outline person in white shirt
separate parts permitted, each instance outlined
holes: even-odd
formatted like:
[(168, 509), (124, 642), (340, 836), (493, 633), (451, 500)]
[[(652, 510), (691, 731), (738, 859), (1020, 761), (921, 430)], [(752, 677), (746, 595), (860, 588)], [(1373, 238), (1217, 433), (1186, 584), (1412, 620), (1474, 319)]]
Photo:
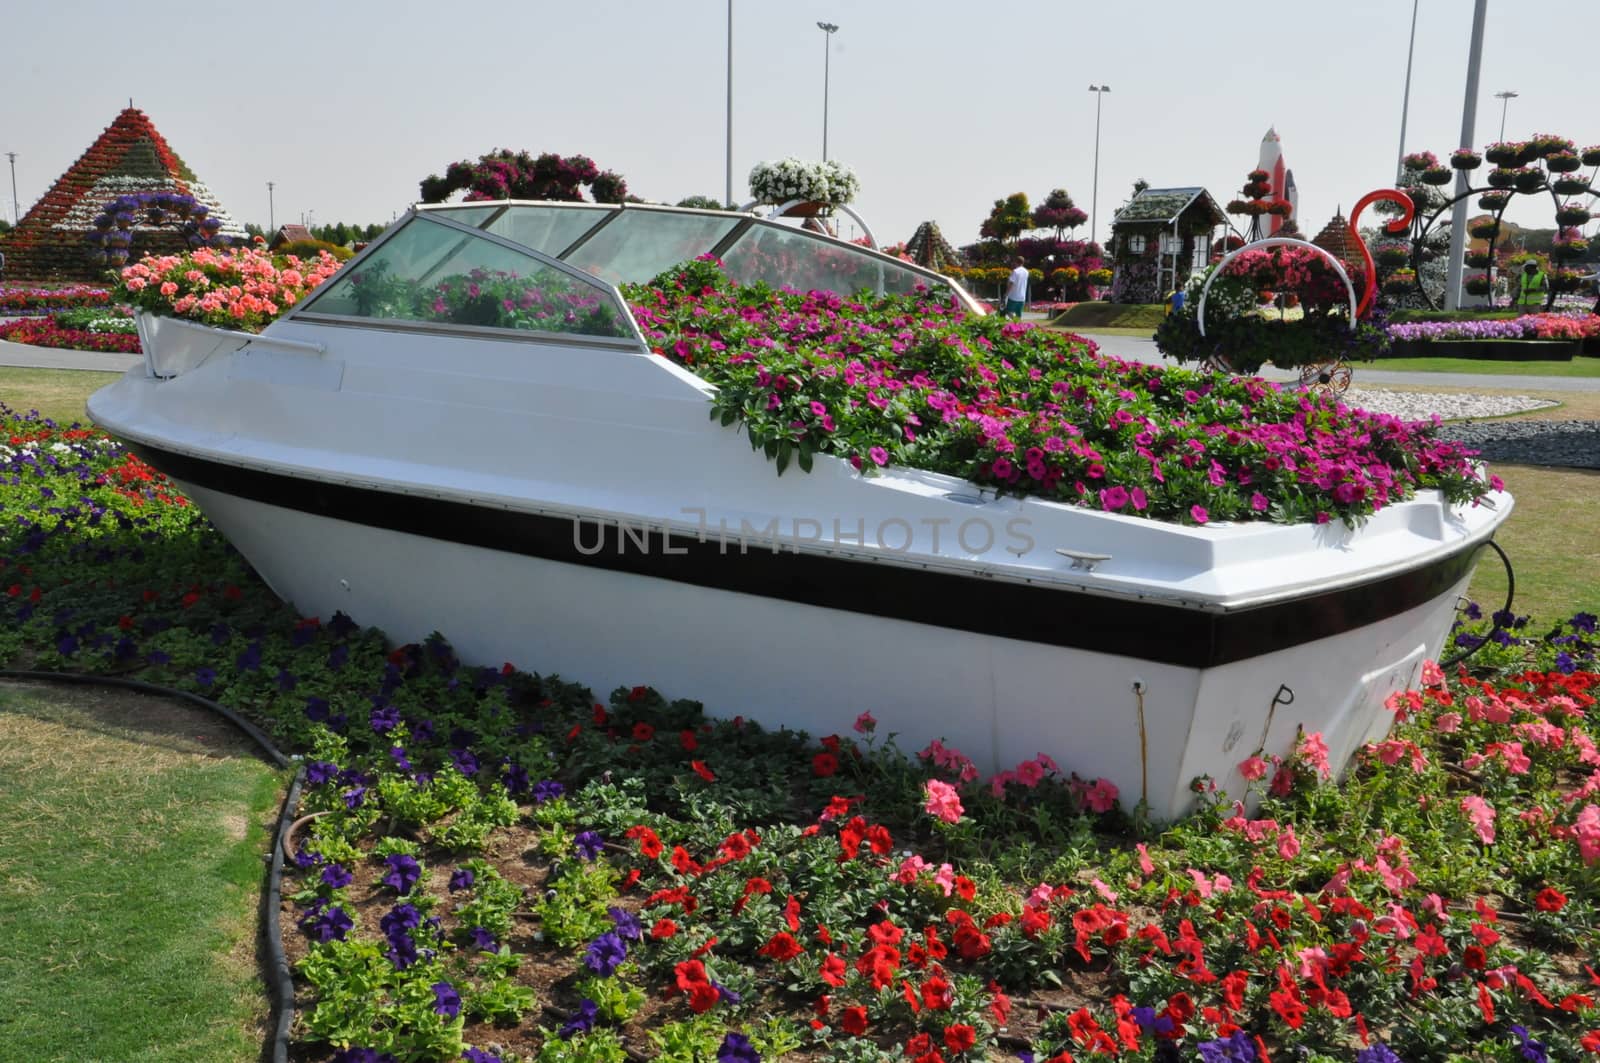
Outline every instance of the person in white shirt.
[(1026, 302), (1029, 274), (1023, 259), (1020, 256), (1014, 259), (1014, 267), (1007, 282), (1006, 298), (1002, 314), (1020, 320)]

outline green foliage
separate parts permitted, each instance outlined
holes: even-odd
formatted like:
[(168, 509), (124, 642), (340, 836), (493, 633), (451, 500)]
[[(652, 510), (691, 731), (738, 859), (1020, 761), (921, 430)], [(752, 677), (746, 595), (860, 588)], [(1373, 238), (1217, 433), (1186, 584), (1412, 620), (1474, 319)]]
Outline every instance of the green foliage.
[(981, 237), (1002, 240), (1013, 240), (1023, 232), (1033, 227), (1032, 211), (1025, 193), (1019, 192), (996, 201), (988, 217), (979, 228)]
[(692, 195), (679, 201), (675, 205), (681, 208), (708, 209), (716, 210), (733, 209), (734, 204), (723, 204), (719, 198), (710, 196), (698, 195)]
[(317, 994), (317, 1002), (305, 1018), (306, 1032), (314, 1039), (339, 1047), (359, 1045), (407, 1059), (437, 1061), (459, 1058), (463, 1048), (464, 1017), (447, 1018), (435, 1010), (436, 998), (431, 986), (446, 979), (446, 971), (440, 961), (421, 959), (404, 970), (396, 969), (375, 941), (354, 938), (315, 945), (297, 969)]
[(273, 249), (274, 256), (294, 255), (303, 258), (315, 258), (319, 252), (326, 251), (342, 262), (353, 257), (353, 252), (344, 246), (321, 240), (296, 240), (286, 242)]

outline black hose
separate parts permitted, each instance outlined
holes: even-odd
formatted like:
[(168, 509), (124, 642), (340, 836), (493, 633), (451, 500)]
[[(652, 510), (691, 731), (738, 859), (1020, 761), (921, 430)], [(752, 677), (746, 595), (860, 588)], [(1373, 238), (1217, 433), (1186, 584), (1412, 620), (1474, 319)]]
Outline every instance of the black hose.
[[(288, 1038), (294, 1015), (294, 991), (292, 977), (282, 948), (279, 915), (281, 903), (284, 838), (297, 808), (305, 770), (303, 764), (296, 772), (282, 806), (273, 842), (267, 887), (263, 899), (267, 960), (267, 977), (275, 1004), (276, 1018), (269, 1051), (273, 1063), (288, 1063)], [(126, 678), (78, 673), (0, 669), (0, 680), (55, 682), (116, 688), (183, 701), (223, 717), (250, 738), (280, 768), (291, 766), (292, 760), (276, 747), (264, 732), (229, 708), (193, 693)]]
[(1450, 658), (1439, 662), (1439, 668), (1443, 669), (1455, 666), (1473, 655), (1493, 638), (1496, 633), (1505, 630), (1504, 624), (1509, 621), (1515, 590), (1515, 581), (1514, 570), (1507, 554), (1500, 545), (1491, 539), (1485, 544), (1498, 554), (1505, 569), (1508, 585), (1506, 599), (1503, 609), (1494, 614), (1494, 622), (1489, 632), (1469, 648)]

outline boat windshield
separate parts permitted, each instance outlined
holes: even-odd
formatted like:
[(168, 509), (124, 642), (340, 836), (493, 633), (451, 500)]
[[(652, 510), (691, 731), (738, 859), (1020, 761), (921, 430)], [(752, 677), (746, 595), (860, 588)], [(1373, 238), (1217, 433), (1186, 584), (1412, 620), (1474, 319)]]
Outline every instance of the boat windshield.
[(645, 283), (677, 264), (708, 254), (722, 258), (730, 278), (742, 284), (764, 283), (772, 288), (843, 293), (911, 294), (918, 289), (957, 288), (936, 273), (870, 249), (749, 214), (669, 208), (545, 202), (529, 203), (500, 201), (421, 207), (294, 311), (290, 316), (355, 318), (423, 326), (466, 326), (640, 341), (618, 286)]
[(580, 273), (543, 260), (514, 246), (420, 215), (410, 219), (371, 252), (323, 286), (304, 304), (308, 314), (430, 325), (465, 326), (634, 340), (630, 317), (613, 290)]
[(469, 224), (567, 262), (614, 285), (647, 282), (674, 265), (710, 253), (723, 259), (731, 276), (742, 283), (763, 282), (774, 288), (821, 289), (849, 295), (864, 289), (884, 294), (910, 294), (918, 288), (950, 287), (949, 281), (933, 272), (866, 248), (748, 214), (641, 206), (610, 207), (578, 203), (507, 203), (486, 214), (484, 203), (432, 206), (425, 211)]

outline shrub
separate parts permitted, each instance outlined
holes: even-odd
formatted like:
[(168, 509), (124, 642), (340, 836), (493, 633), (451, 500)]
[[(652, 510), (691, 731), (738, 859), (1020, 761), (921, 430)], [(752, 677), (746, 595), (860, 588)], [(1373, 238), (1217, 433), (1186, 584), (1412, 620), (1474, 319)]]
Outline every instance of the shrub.
[(346, 261), (354, 256), (354, 252), (347, 248), (319, 240), (298, 240), (285, 243), (272, 251), (275, 256), (295, 256), (305, 259), (315, 259), (321, 252), (327, 252), (340, 262)]

